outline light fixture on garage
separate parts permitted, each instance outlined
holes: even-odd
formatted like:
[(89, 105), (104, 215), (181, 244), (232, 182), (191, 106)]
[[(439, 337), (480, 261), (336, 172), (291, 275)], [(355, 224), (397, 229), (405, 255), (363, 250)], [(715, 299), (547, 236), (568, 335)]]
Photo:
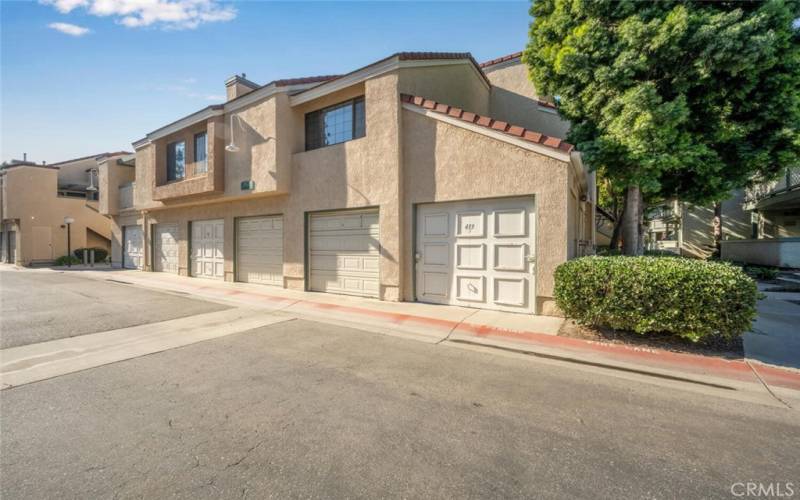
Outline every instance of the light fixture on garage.
[(235, 152), (239, 151), (239, 147), (235, 145), (234, 138), (234, 131), (233, 120), (236, 115), (231, 115), (230, 132), (231, 130), (231, 142), (225, 147), (226, 151), (231, 152)]

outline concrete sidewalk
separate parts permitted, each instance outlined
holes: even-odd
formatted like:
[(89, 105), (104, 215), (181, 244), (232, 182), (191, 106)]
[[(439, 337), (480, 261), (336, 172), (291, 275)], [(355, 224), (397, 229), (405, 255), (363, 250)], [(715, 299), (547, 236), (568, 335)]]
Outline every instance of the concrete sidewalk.
[(766, 391), (788, 406), (800, 407), (800, 371), (775, 367), (742, 359), (726, 359), (556, 336), (563, 319), (417, 303), (384, 302), (373, 299), (280, 289), (257, 285), (188, 278), (169, 274), (124, 270), (83, 270), (73, 266), (72, 270), (52, 269), (23, 270), (19, 272), (70, 272), (90, 279), (105, 280), (174, 293), (187, 294), (217, 302), (269, 311), (281, 311), (289, 315), (435, 343), (445, 342), (499, 348), (553, 360), (574, 362), (596, 367), (733, 390)]
[(800, 293), (786, 292), (767, 292), (766, 289), (773, 288), (774, 284), (759, 283), (759, 288), (766, 297), (758, 302), (758, 316), (753, 325), (752, 331), (744, 335), (743, 340), (746, 359), (781, 366), (800, 369), (800, 322)]

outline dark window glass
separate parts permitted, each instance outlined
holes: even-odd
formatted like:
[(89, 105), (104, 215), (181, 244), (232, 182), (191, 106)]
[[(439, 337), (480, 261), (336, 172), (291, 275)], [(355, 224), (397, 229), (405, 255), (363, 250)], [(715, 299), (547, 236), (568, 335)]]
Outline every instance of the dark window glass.
[(184, 141), (167, 144), (167, 180), (170, 181), (182, 179), (185, 177), (185, 145)]
[(363, 96), (336, 105), (306, 114), (305, 120), (306, 142), (306, 150), (310, 150), (347, 141), (365, 136), (365, 104)]
[(207, 134), (203, 132), (195, 135), (194, 138), (194, 158), (196, 163), (195, 166), (195, 173), (207, 173)]

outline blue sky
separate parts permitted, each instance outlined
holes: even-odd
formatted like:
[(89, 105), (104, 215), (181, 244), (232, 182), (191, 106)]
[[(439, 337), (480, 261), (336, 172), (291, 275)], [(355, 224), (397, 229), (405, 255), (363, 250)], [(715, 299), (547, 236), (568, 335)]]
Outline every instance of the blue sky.
[(29, 160), (53, 162), (105, 151), (131, 150), (130, 143), (158, 127), (205, 106), (224, 100), (224, 79), (241, 71), (258, 84), (281, 78), (348, 72), (398, 51), (471, 51), (479, 62), (522, 49), (527, 39), (528, 2), (411, 3), (369, 2), (218, 2), (214, 0), (154, 0), (156, 5), (143, 11), (135, 0), (79, 0), (3, 1), (0, 5), (0, 83), (1, 127), (0, 160), (19, 158), (27, 151)]

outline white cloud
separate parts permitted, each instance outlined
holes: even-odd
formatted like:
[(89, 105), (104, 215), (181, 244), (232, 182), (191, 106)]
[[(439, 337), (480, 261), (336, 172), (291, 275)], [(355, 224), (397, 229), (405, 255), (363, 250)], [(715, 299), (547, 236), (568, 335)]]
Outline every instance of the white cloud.
[(114, 17), (118, 23), (128, 27), (138, 27), (157, 26), (168, 29), (193, 29), (205, 23), (230, 21), (236, 17), (237, 11), (233, 6), (223, 4), (216, 0), (40, 0), (41, 3), (54, 6), (59, 12), (68, 13), (78, 8), (85, 9), (89, 14), (101, 17)]
[(73, 36), (79, 37), (87, 34), (91, 31), (87, 28), (72, 24), (66, 23), (62, 23), (58, 22), (56, 23), (50, 23), (48, 27), (55, 30), (68, 35)]

